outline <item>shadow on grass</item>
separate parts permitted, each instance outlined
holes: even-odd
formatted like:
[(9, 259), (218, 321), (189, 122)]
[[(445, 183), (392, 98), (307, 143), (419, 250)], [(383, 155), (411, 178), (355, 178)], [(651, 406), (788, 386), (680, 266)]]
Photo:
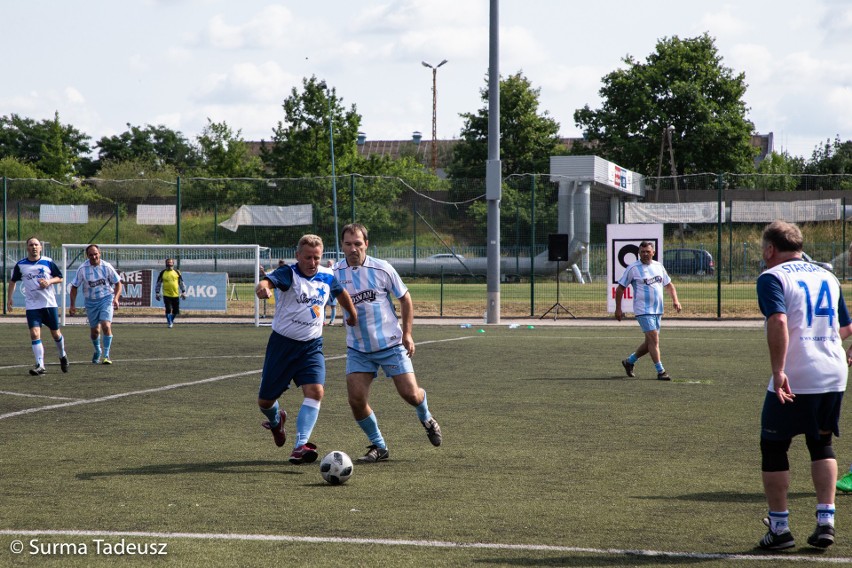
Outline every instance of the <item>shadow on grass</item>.
[[(253, 473), (268, 472), (286, 474), (292, 474), (303, 473), (297, 468), (289, 469), (282, 467), (286, 462), (266, 460), (253, 460), (251, 461), (216, 462), (192, 463), (164, 464), (143, 466), (132, 468), (124, 468), (112, 471), (98, 472), (83, 472), (76, 475), (77, 479), (84, 480), (90, 480), (101, 477), (132, 476), (148, 476), (182, 474), (205, 473), (244, 474), (249, 470)], [(275, 469), (267, 471), (266, 467)]]
[(474, 563), (489, 565), (538, 566), (586, 567), (591, 566), (650, 566), (694, 564), (704, 562), (718, 562), (720, 558), (691, 558), (682, 556), (672, 557), (626, 553), (613, 556), (602, 555), (598, 556), (581, 555), (573, 556), (561, 556), (550, 558), (525, 558), (509, 559), (503, 558), (487, 559), (483, 558), (475, 560)]
[[(642, 566), (687, 565), (711, 562), (730, 562), (743, 561), (750, 556), (756, 556), (755, 560), (761, 560), (774, 554), (756, 547), (739, 553), (644, 553), (640, 551), (616, 551), (597, 554), (583, 554), (555, 556), (551, 558), (479, 558), (473, 563), (489, 565), (586, 567), (595, 566)], [(795, 553), (800, 556), (820, 557), (824, 551), (815, 549), (802, 549)], [(778, 555), (779, 560), (784, 559), (784, 552)]]
[(630, 380), (634, 381), (638, 379), (629, 379), (623, 376), (578, 376), (576, 377), (529, 377), (519, 378), (519, 380), (526, 381), (615, 381)]
[[(676, 500), (696, 502), (745, 503), (764, 503), (766, 498), (764, 493), (714, 492), (703, 492), (676, 496), (665, 495), (643, 496), (634, 496), (638, 499), (651, 500)], [(788, 498), (792, 499), (805, 498), (811, 498), (814, 496), (813, 492), (792, 492), (788, 494)]]

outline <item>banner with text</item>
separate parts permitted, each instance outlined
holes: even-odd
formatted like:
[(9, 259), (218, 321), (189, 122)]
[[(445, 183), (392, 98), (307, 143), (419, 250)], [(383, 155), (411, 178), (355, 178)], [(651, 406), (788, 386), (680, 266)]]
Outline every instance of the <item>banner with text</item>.
[[(623, 275), (627, 267), (639, 259), (639, 246), (642, 241), (654, 242), (655, 250), (654, 260), (660, 261), (663, 256), (663, 224), (607, 224), (607, 279), (608, 285), (607, 310), (611, 313), (615, 313), (615, 297), (618, 281)], [(629, 286), (624, 293), (621, 306), (623, 313), (633, 313), (633, 290)]]

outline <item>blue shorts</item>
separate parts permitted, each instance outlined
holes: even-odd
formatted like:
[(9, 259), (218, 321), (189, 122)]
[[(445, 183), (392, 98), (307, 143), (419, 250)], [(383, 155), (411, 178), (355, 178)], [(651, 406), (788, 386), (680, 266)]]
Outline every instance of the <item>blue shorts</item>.
[(414, 372), (413, 365), (405, 347), (402, 344), (373, 353), (365, 353), (349, 348), (347, 351), (346, 374), (357, 373), (372, 373), (373, 377), (377, 376), (379, 368), (382, 368), (386, 376), (391, 377)]
[(29, 329), (39, 327), (43, 325), (47, 326), (51, 330), (58, 330), (60, 326), (59, 323), (58, 308), (54, 307), (47, 307), (38, 309), (26, 310), (26, 316)]
[(832, 432), (835, 436), (839, 436), (839, 420), (843, 396), (844, 392), (833, 392), (817, 394), (798, 394), (792, 403), (788, 402), (782, 405), (774, 392), (767, 391), (761, 417), (761, 438), (769, 440), (784, 441), (792, 439), (796, 435), (803, 434), (812, 438), (818, 438), (820, 430)]
[(656, 314), (654, 315), (637, 315), (636, 319), (640, 326), (643, 332), (659, 331), (661, 326), (661, 314)]
[(86, 301), (85, 305), (90, 328), (96, 328), (100, 322), (104, 321), (111, 322), (113, 318), (113, 297), (109, 296), (98, 300)]
[(269, 338), (263, 368), (258, 397), (267, 400), (276, 400), (288, 389), (291, 381), (300, 386), (307, 384), (316, 384), (325, 385), (325, 359), (323, 355), (323, 342), (322, 337), (307, 341), (299, 341), (288, 338), (274, 331)]

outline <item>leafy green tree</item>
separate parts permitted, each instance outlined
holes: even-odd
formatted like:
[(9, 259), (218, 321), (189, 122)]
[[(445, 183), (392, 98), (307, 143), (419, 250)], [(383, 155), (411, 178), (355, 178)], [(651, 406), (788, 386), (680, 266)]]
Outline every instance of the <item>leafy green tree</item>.
[(167, 198), (176, 196), (176, 182), (179, 174), (173, 166), (155, 163), (152, 159), (130, 159), (122, 161), (108, 161), (102, 165), (101, 169), (98, 173), (97, 180), (93, 180), (100, 194), (112, 202), (125, 203), (144, 203), (153, 198)]
[(824, 145), (818, 146), (814, 149), (812, 156), (805, 168), (806, 172), (812, 174), (852, 174), (852, 139), (842, 143), (838, 135), (833, 142), (827, 140)]
[(258, 177), (263, 174), (263, 164), (260, 158), (250, 153), (248, 145), (241, 136), (241, 131), (234, 132), (225, 122), (216, 123), (208, 119), (208, 123), (196, 139), (198, 144), (201, 161), (203, 165), (201, 169), (206, 176), (228, 178), (237, 178)]
[(329, 89), (324, 81), (318, 81), (315, 75), (309, 79), (303, 78), (301, 93), (294, 86), (290, 95), (282, 104), (285, 116), (284, 120), (277, 123), (269, 146), (263, 145), (262, 156), (267, 167), (276, 177), (297, 177), (331, 175), (331, 160), (329, 120), (330, 114), (333, 121), (335, 168), (338, 173), (350, 173), (352, 165), (357, 159), (357, 136), (361, 121), (354, 104), (347, 110), (343, 107), (342, 98), (338, 98), (334, 88)]
[(185, 180), (184, 193), (184, 206), (208, 209), (254, 203), (259, 199), (258, 190), (263, 182), (259, 179), (264, 173), (263, 161), (258, 156), (251, 154), (248, 144), (240, 137), (241, 131), (234, 132), (225, 122), (216, 123), (208, 119), (208, 123), (196, 139), (202, 164), (194, 173), (195, 177)]
[(803, 179), (802, 189), (812, 190), (817, 189), (852, 189), (852, 139), (842, 143), (837, 135), (833, 141), (828, 140), (823, 144), (815, 147), (810, 160), (805, 165), (804, 170), (807, 175)]
[(44, 177), (43, 173), (29, 164), (22, 161), (18, 158), (10, 156), (0, 157), (0, 177), (15, 178), (19, 179), (26, 178), (37, 178)]
[(723, 66), (713, 38), (706, 33), (696, 38), (681, 39), (676, 36), (658, 41), (655, 51), (642, 64), (629, 55), (622, 59), (627, 68), (615, 70), (601, 79), (604, 85), (599, 92), (603, 102), (600, 110), (591, 110), (588, 105), (574, 112), (575, 123), (584, 130), (584, 139), (589, 141), (590, 151), (632, 170), (655, 175), (659, 166), (661, 145), (665, 129), (672, 125), (672, 142), (678, 174), (713, 172), (747, 173), (754, 171), (753, 160), (756, 150), (749, 141), (754, 126), (746, 117), (748, 109), (743, 99), (746, 90), (745, 75)]
[(140, 160), (156, 167), (170, 166), (182, 175), (200, 164), (198, 152), (182, 133), (170, 129), (162, 125), (158, 126), (148, 125), (144, 127), (133, 126), (127, 123), (128, 130), (119, 135), (103, 137), (97, 142), (98, 154), (98, 167), (107, 162), (120, 162), (130, 160)]
[(88, 144), (89, 137), (71, 126), (61, 124), (58, 111), (52, 120), (44, 120), (37, 122), (30, 118), (25, 118), (15, 114), (8, 116), (0, 117), (0, 157), (14, 157), (41, 170), (46, 176), (62, 181), (68, 181), (72, 176), (89, 173), (84, 171), (89, 163), (86, 157), (91, 150)]
[(755, 174), (729, 175), (729, 182), (733, 187), (765, 190), (782, 191), (794, 191), (798, 188), (802, 180), (801, 176), (804, 170), (804, 160), (800, 157), (795, 157), (786, 152), (778, 153), (773, 151), (762, 160)]
[[(545, 111), (539, 113), (540, 88), (533, 88), (529, 80), (520, 72), (500, 80), (500, 150), (503, 175), (548, 172), (550, 156), (565, 154), (558, 133), (560, 125)], [(448, 173), (451, 178), (484, 178), (488, 151), (488, 103), (489, 91), (487, 86), (480, 91), (484, 106), (476, 113), (461, 113), (464, 120), (460, 141), (456, 144)]]

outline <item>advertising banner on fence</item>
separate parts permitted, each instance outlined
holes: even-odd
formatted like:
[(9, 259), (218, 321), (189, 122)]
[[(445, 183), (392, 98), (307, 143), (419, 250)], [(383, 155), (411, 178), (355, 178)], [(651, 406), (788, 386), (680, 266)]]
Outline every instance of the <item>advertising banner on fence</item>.
[[(656, 253), (654, 260), (661, 261), (663, 254), (663, 224), (608, 224), (607, 229), (607, 278), (608, 286), (607, 309), (609, 313), (615, 313), (615, 294), (618, 281), (623, 275), (627, 267), (639, 259), (639, 246), (642, 241), (649, 241), (654, 243)], [(622, 311), (626, 313), (633, 313), (633, 305), (632, 288), (627, 288), (622, 299)]]
[[(216, 311), (225, 312), (227, 307), (227, 275), (223, 273), (201, 273), (183, 272), (182, 276), (186, 285), (186, 299), (181, 301), (181, 309), (197, 311)], [(121, 308), (163, 308), (163, 302), (155, 299), (156, 272), (152, 270), (140, 270), (136, 271), (119, 272), (124, 288), (120, 302)], [(21, 287), (17, 286), (13, 295), (13, 308), (25, 308), (25, 300), (21, 292)], [(61, 285), (55, 285), (54, 289), (61, 308)], [(66, 290), (66, 306), (70, 308), (70, 284)], [(83, 294), (78, 294), (77, 307), (83, 308)], [(66, 275), (66, 283), (73, 278), (72, 274)]]
[(118, 272), (124, 289), (119, 302), (120, 307), (150, 307), (153, 296), (153, 270), (136, 270), (138, 271)]
[[(226, 312), (227, 292), (227, 273), (198, 273), (182, 272), (183, 279), (186, 286), (186, 298), (182, 300), (180, 304), (181, 310), (210, 311)], [(155, 307), (163, 307), (163, 302), (155, 299), (154, 289), (151, 293), (151, 305)], [(156, 288), (155, 284), (152, 288)]]

